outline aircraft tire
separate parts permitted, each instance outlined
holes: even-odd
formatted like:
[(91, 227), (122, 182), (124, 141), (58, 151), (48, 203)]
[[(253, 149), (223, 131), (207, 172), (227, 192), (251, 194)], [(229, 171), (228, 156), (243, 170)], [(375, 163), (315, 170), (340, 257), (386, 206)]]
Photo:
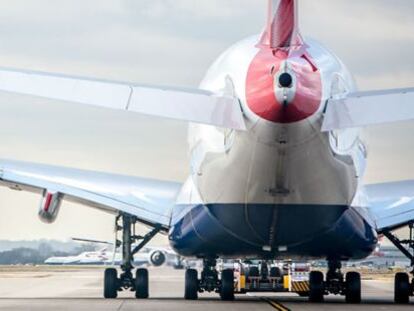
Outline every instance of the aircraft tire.
[(322, 272), (318, 271), (311, 271), (309, 277), (309, 301), (311, 302), (318, 303), (323, 302), (324, 298), (324, 280), (323, 282), (324, 277)]
[(361, 278), (359, 273), (357, 272), (349, 272), (346, 274), (345, 295), (345, 299), (347, 303), (350, 303), (357, 304), (361, 302)]
[(395, 303), (401, 304), (405, 304), (409, 303), (410, 289), (409, 277), (407, 273), (400, 272), (395, 275), (394, 290), (394, 299)]
[(222, 271), (221, 281), (220, 294), (221, 299), (225, 301), (230, 301), (234, 300), (235, 296), (234, 295), (234, 273), (233, 269), (226, 269)]
[(135, 297), (139, 299), (145, 299), (149, 297), (149, 279), (148, 270), (144, 268), (141, 268), (136, 270), (135, 287)]
[(184, 298), (187, 300), (196, 300), (198, 297), (198, 279), (197, 270), (193, 269), (187, 269), (185, 273), (185, 291)]
[(118, 287), (118, 283), (117, 270), (114, 268), (106, 268), (104, 274), (104, 298), (111, 299), (117, 298)]

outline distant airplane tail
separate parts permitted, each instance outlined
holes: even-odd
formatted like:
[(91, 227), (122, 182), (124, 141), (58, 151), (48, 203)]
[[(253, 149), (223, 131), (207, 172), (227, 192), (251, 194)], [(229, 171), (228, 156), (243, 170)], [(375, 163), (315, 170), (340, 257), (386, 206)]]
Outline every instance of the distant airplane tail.
[(300, 45), (302, 41), (299, 33), (297, 7), (297, 0), (269, 0), (268, 9), (268, 17), (267, 24), (261, 39), (260, 44), (268, 46), (273, 49), (282, 48), (288, 48), (292, 46)]

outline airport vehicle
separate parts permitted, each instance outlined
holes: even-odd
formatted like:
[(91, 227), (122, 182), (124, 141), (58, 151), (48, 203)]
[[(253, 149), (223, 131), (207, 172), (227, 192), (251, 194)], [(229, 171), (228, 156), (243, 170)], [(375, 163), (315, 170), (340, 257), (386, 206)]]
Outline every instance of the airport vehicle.
[[(335, 55), (316, 41), (303, 37), (299, 32), (296, 0), (270, 0), (266, 27), (261, 35), (250, 37), (236, 44), (223, 53), (211, 67), (197, 90), (136, 85), (132, 84), (5, 68), (0, 69), (0, 90), (122, 110), (188, 121), (191, 174), (185, 182), (172, 182), (7, 160), (0, 160), (0, 179), (2, 184), (16, 190), (25, 190), (41, 193), (40, 218), (47, 222), (55, 221), (63, 200), (77, 202), (115, 215), (121, 238), (123, 259), (120, 277), (116, 269), (105, 270), (104, 297), (115, 298), (119, 290), (133, 290), (138, 298), (148, 298), (148, 270), (138, 268), (133, 276), (133, 256), (159, 232), (167, 233), (172, 248), (180, 255), (204, 259), (202, 272), (188, 268), (185, 277), (185, 299), (196, 299), (201, 291), (217, 291), (224, 300), (234, 300), (234, 270), (226, 269), (219, 273), (216, 268), (216, 258), (247, 258), (267, 260), (289, 258), (322, 258), (328, 261), (328, 273), (312, 271), (309, 276), (309, 300), (322, 301), (327, 293), (344, 295), (347, 302), (358, 303), (361, 299), (361, 281), (358, 272), (341, 273), (341, 261), (365, 258), (374, 251), (379, 234), (385, 235), (414, 263), (414, 257), (407, 248), (413, 248), (414, 194), (414, 180), (365, 185), (362, 180), (367, 160), (367, 152), (358, 128), (383, 123), (414, 119), (414, 88), (359, 92), (347, 68)], [(407, 303), (414, 292), (414, 284), (406, 272), (395, 275), (395, 302)], [(407, 226), (411, 227), (409, 239), (400, 240), (392, 231)], [(148, 225), (151, 230), (144, 236), (135, 235), (134, 225), (138, 222)]]
[(254, 265), (243, 263), (236, 263), (234, 268), (235, 280), (235, 293), (244, 294), (250, 292), (294, 292), (301, 296), (309, 296), (309, 275), (311, 267), (309, 263), (291, 262), (287, 262), (280, 264), (270, 264), (264, 261), (258, 265)]

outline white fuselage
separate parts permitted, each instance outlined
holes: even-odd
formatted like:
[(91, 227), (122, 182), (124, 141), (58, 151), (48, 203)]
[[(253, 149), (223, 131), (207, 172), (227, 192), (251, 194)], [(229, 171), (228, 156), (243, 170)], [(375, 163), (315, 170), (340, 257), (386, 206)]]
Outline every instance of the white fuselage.
[[(366, 208), (361, 180), (365, 170), (366, 150), (357, 130), (321, 132), (323, 116), (328, 100), (333, 97), (340, 98), (355, 90), (355, 85), (351, 76), (339, 59), (319, 44), (312, 40), (279, 56), (275, 51), (257, 45), (258, 37), (251, 37), (235, 45), (222, 54), (211, 67), (201, 84), (202, 89), (234, 96), (239, 99), (247, 127), (247, 131), (238, 131), (191, 123), (189, 130), (189, 142), (191, 157), (191, 174), (179, 193), (172, 215), (170, 238), (172, 247), (183, 256), (235, 256), (255, 258), (314, 257), (362, 258), (368, 256), (376, 245), (376, 235), (373, 222)], [(280, 77), (284, 72), (291, 72), (293, 82), (290, 87), (283, 86)]]
[(358, 186), (365, 169), (365, 148), (359, 137), (357, 130), (346, 130), (333, 133), (321, 133), (322, 116), (326, 101), (331, 97), (344, 95), (355, 90), (355, 86), (352, 77), (337, 57), (312, 40), (307, 40), (309, 52), (320, 69), (322, 80), (322, 102), (317, 112), (309, 118), (295, 123), (283, 124), (274, 123), (260, 118), (252, 112), (246, 102), (246, 85), (247, 69), (258, 51), (255, 45), (258, 39), (255, 35), (235, 45), (222, 54), (212, 66), (201, 84), (201, 88), (211, 91), (233, 93), (239, 100), (245, 115), (248, 130), (244, 132), (221, 129), (206, 125), (192, 124), (189, 129), (189, 143), (191, 155), (191, 174), (178, 200), (194, 203), (250, 203), (350, 205), (356, 197)]

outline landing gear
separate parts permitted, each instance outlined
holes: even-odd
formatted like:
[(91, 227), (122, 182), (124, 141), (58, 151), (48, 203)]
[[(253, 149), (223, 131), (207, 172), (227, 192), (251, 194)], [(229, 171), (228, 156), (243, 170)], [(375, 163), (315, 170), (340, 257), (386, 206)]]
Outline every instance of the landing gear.
[(345, 295), (345, 299), (347, 303), (350, 303), (357, 304), (361, 302), (361, 278), (359, 273), (355, 272), (349, 272), (346, 274)]
[(326, 275), (326, 279), (325, 288), (328, 293), (336, 295), (341, 295), (346, 287), (346, 284), (344, 283), (344, 279), (343, 275), (341, 271), (342, 263), (338, 260), (328, 260), (328, 270)]
[(345, 277), (345, 281), (341, 269), (341, 262), (336, 260), (330, 260), (328, 263), (328, 271), (326, 277), (326, 281), (323, 280), (323, 273), (318, 271), (311, 271), (309, 279), (309, 284), (310, 288), (309, 297), (309, 302), (323, 302), (325, 294), (344, 295), (347, 303), (352, 303), (356, 304), (361, 302), (361, 281), (360, 274), (356, 272), (348, 272)]
[(224, 269), (222, 273), (220, 291), (220, 296), (222, 300), (226, 301), (230, 301), (234, 300), (234, 273), (233, 269)]
[(142, 269), (137, 269), (136, 273), (135, 284), (135, 297), (139, 299), (143, 299), (148, 298), (149, 294), (149, 282), (148, 271), (149, 270), (145, 269), (140, 268)]
[(193, 269), (187, 269), (185, 275), (185, 293), (184, 298), (187, 300), (196, 300), (198, 297), (198, 288), (199, 286), (198, 281), (197, 270)]
[(411, 290), (411, 285), (409, 281), (409, 277), (407, 273), (398, 273), (395, 275), (394, 290), (394, 297), (395, 303), (401, 304), (405, 304), (409, 303), (409, 299)]
[[(394, 286), (394, 299), (395, 303), (402, 304), (408, 304), (410, 296), (414, 296), (414, 280), (413, 278), (410, 284), (410, 279), (409, 274), (400, 272), (395, 275)], [(389, 231), (384, 231), (383, 233), (411, 262), (411, 266), (413, 269), (410, 274), (414, 275), (414, 254), (413, 256), (414, 248), (414, 221), (413, 223), (408, 224), (409, 228), (409, 238), (406, 240), (400, 240), (399, 238)]]
[(202, 293), (203, 291), (220, 293), (219, 294), (222, 300), (234, 300), (234, 274), (233, 269), (224, 269), (221, 274), (221, 279), (219, 279), (219, 274), (216, 268), (216, 258), (205, 258), (203, 261), (203, 269), (199, 280), (197, 270), (193, 269), (187, 269), (185, 276), (185, 292), (184, 297), (188, 300), (194, 300), (198, 298), (198, 292)]
[(311, 302), (318, 303), (323, 302), (324, 298), (325, 289), (324, 288), (324, 277), (322, 272), (318, 271), (311, 271), (309, 277), (309, 301)]
[[(135, 291), (136, 298), (148, 298), (149, 292), (148, 269), (137, 269), (134, 279), (132, 272), (133, 268), (133, 256), (139, 251), (160, 231), (161, 227), (155, 227), (154, 229), (144, 236), (135, 235), (135, 230), (136, 218), (127, 214), (120, 214), (116, 219), (116, 231), (122, 231), (122, 241), (117, 241), (117, 245), (122, 245), (122, 261), (121, 268), (122, 272), (118, 279), (117, 270), (114, 268), (109, 268), (105, 270), (104, 281), (104, 298), (116, 298), (118, 291), (126, 290)], [(138, 245), (132, 250), (132, 243), (140, 241)], [(122, 220), (122, 225), (117, 224)]]
[(104, 298), (112, 299), (117, 298), (117, 292), (119, 287), (118, 283), (117, 270), (114, 268), (108, 268), (105, 270), (104, 277)]
[(214, 292), (212, 291), (218, 292), (220, 288), (220, 282), (218, 274), (218, 272), (216, 269), (216, 265), (217, 263), (215, 257), (214, 259), (210, 258), (207, 258), (203, 260), (203, 269), (201, 273), (200, 288), (199, 286), (200, 292), (206, 291), (209, 292)]

